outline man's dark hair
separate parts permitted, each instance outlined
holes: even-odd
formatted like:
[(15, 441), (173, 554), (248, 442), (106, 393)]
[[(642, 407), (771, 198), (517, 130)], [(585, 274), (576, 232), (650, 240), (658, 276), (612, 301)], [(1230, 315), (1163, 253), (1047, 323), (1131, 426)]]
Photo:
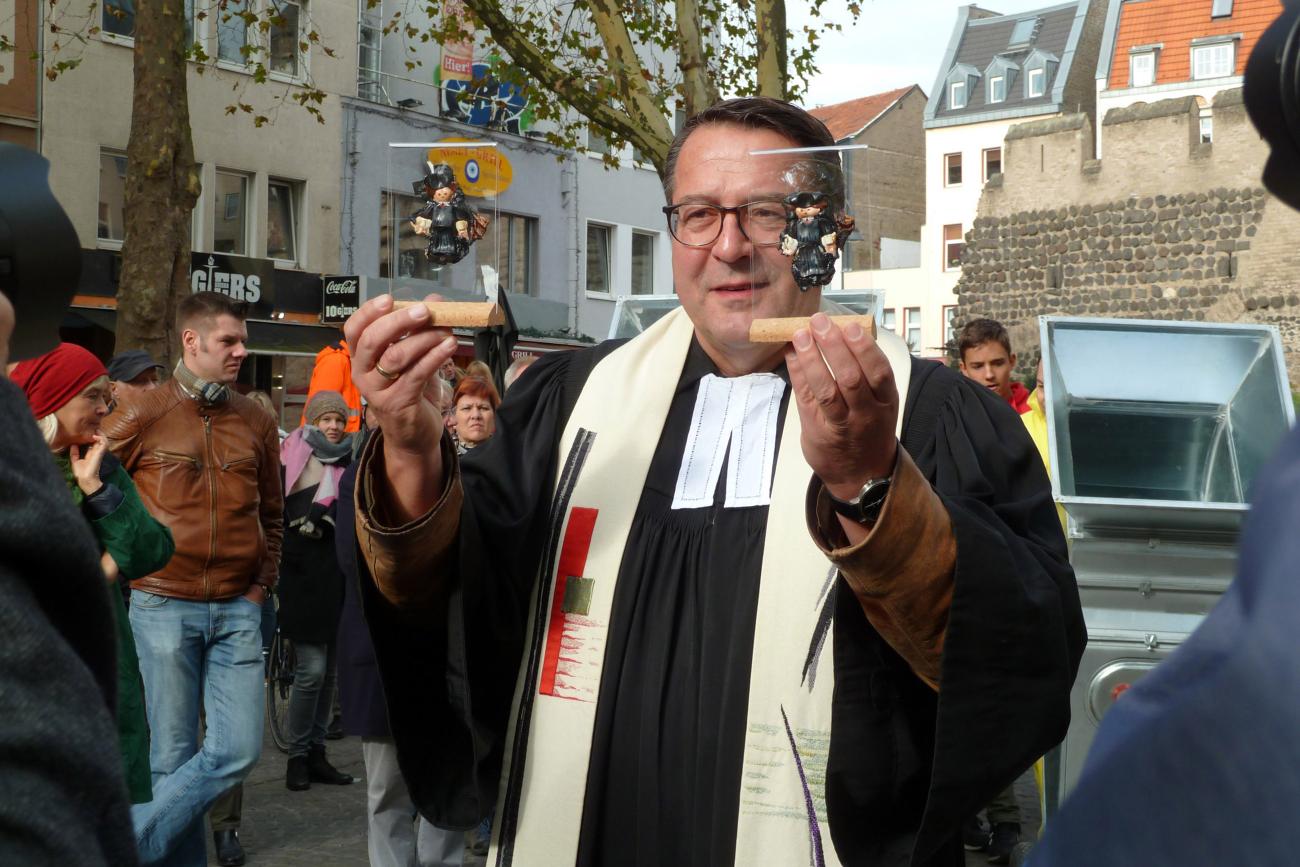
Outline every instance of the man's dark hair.
[(248, 303), (218, 292), (205, 291), (193, 293), (183, 298), (178, 304), (176, 310), (176, 331), (178, 335), (187, 328), (199, 329), (198, 322), (202, 320), (204, 326), (210, 325), (219, 315), (229, 315), (242, 322), (248, 317)]
[[(745, 97), (725, 100), (715, 104), (688, 119), (676, 135), (665, 160), (663, 185), (667, 201), (672, 202), (677, 160), (687, 138), (701, 126), (716, 124), (731, 124), (753, 129), (765, 129), (777, 132), (789, 138), (799, 147), (827, 147), (835, 145), (835, 140), (823, 122), (796, 105), (768, 97)], [(843, 183), (838, 154), (829, 152), (815, 158), (833, 170), (836, 191), (842, 189)]]
[(1007, 352), (1009, 357), (1012, 353), (1011, 342), (1005, 327), (1000, 323), (994, 320), (985, 318), (973, 320), (963, 327), (958, 336), (958, 350), (960, 359), (964, 360), (965, 352), (987, 342), (994, 341), (1000, 343)]

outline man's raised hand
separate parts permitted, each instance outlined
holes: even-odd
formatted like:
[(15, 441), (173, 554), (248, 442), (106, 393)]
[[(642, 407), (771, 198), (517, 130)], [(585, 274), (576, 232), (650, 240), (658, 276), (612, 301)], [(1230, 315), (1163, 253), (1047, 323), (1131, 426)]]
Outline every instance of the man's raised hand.
[(895, 433), (899, 400), (890, 363), (871, 335), (853, 322), (842, 331), (823, 313), (813, 315), (809, 329), (802, 329), (794, 334), (793, 349), (785, 354), (793, 392), (801, 420), (802, 432), (801, 445), (807, 462), (832, 495), (845, 500), (855, 498), (869, 479), (891, 476), (898, 447)]
[[(385, 471), (389, 506), (398, 520), (408, 520), (430, 509), (442, 490), (442, 474), (439, 445), (444, 423), (436, 409), (423, 394), (442, 364), (455, 353), (457, 342), (448, 329), (431, 328), (428, 309), (422, 304), (395, 311), (392, 296), (383, 295), (366, 302), (348, 320), (343, 328), (352, 354), (352, 379), (376, 417), (384, 435)], [(442, 298), (432, 294), (424, 300), (437, 302)]]

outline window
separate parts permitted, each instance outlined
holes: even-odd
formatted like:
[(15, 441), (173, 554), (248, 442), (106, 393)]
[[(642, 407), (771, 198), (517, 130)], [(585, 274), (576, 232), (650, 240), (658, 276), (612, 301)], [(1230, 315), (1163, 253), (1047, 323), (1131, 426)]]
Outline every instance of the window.
[(992, 176), (1002, 173), (1002, 148), (989, 148), (983, 151), (984, 177), (986, 183)]
[(989, 103), (1000, 103), (1005, 101), (1006, 95), (1006, 79), (1004, 75), (990, 76), (989, 83)]
[(957, 309), (956, 305), (947, 305), (942, 307), (943, 320), (944, 326), (944, 346), (955, 344), (956, 340), (956, 331), (954, 327), (954, 322)]
[(298, 262), (298, 238), (296, 218), (298, 211), (301, 186), (288, 181), (271, 179), (268, 184), (267, 237), (266, 257), (293, 262)]
[(604, 155), (611, 153), (612, 149), (611, 145), (600, 133), (595, 127), (589, 124), (587, 130), (587, 150), (592, 153)]
[[(136, 0), (105, 0), (102, 7), (101, 24), (102, 32), (109, 35), (133, 40), (136, 9)], [(194, 41), (193, 23), (195, 18), (193, 0), (185, 0), (184, 7), (186, 18), (186, 44)]]
[(1155, 53), (1151, 51), (1132, 54), (1130, 58), (1130, 83), (1132, 87), (1145, 87), (1155, 84)]
[[(120, 243), (124, 238), (124, 199), (127, 168), (127, 157), (119, 152), (101, 151), (99, 185), (98, 222), (97, 237), (103, 241)], [(103, 246), (116, 246), (112, 243)]]
[(1032, 39), (1038, 20), (1037, 18), (1030, 18), (1017, 21), (1013, 29), (1008, 46), (1027, 45)]
[(882, 330), (897, 333), (896, 308), (884, 308), (881, 312), (881, 318), (880, 325)]
[(217, 171), (213, 200), (213, 225), (214, 231), (213, 252), (247, 256), (247, 211), (249, 179), (246, 175)]
[(384, 100), (384, 89), (382, 83), (382, 26), (378, 21), (365, 16), (359, 23), (358, 40), (358, 95), (363, 99), (379, 102)]
[(1203, 144), (1212, 144), (1213, 140), (1213, 124), (1212, 117), (1208, 111), (1203, 111), (1199, 118), (1199, 124), (1200, 142)]
[(966, 107), (967, 102), (965, 81), (958, 81), (950, 83), (949, 106), (950, 109), (961, 109)]
[(270, 71), (295, 78), (300, 75), (300, 4), (294, 0), (270, 0), (275, 10), (270, 22), (269, 41)]
[(587, 223), (586, 269), (586, 292), (611, 293), (611, 237), (612, 231), (610, 227), (596, 224)]
[(905, 311), (905, 332), (904, 337), (912, 353), (919, 353), (921, 345), (921, 307), (907, 307)]
[(1235, 68), (1235, 44), (1231, 42), (1222, 42), (1213, 44), (1193, 47), (1192, 52), (1193, 79), (1205, 79), (1225, 77), (1232, 75)]
[(684, 108), (679, 106), (674, 109), (674, 119), (673, 126), (674, 134), (679, 133), (687, 118), (686, 112)]
[(440, 282), (448, 281), (452, 268), (439, 268), (428, 261), (423, 253), (429, 240), (415, 234), (410, 224), (410, 217), (422, 207), (423, 200), (410, 195), (382, 192), (381, 197), (379, 235), (379, 276), (386, 278), (414, 278)]
[(962, 254), (964, 250), (964, 242), (961, 224), (944, 225), (943, 255), (944, 259), (944, 270), (951, 270), (960, 268)]
[(515, 294), (533, 294), (536, 287), (535, 267), (536, 231), (537, 221), (533, 218), (501, 212), (489, 225), (483, 237), (475, 246), (478, 251), (478, 264), (496, 268), (499, 287)]
[(1211, 18), (1230, 17), (1233, 11), (1233, 0), (1213, 0), (1211, 14)]
[(1045, 86), (1046, 70), (1041, 67), (1028, 70), (1026, 82), (1026, 98), (1034, 98), (1043, 96), (1045, 92)]
[(632, 255), (631, 294), (636, 295), (654, 294), (654, 258), (655, 234), (633, 231), (632, 236)]
[(944, 157), (945, 186), (956, 186), (962, 183), (962, 153), (956, 153), (954, 154), (946, 154)]
[(250, 44), (247, 21), (244, 16), (249, 12), (248, 0), (221, 0), (217, 7), (217, 60), (245, 66), (249, 61), (249, 48)]

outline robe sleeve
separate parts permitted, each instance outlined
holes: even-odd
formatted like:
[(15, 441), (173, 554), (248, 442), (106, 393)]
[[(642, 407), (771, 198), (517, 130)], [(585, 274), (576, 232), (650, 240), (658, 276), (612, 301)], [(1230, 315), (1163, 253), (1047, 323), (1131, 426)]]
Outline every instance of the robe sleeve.
[(355, 525), (358, 536), (359, 594), (374, 646), (399, 763), (414, 802), (425, 817), (439, 827), (468, 829), (490, 813), (495, 802), (510, 708), (520, 663), (530, 601), (547, 524), (557, 448), (574, 353), (556, 353), (540, 360), (516, 383), (498, 411), (496, 434), (486, 443), (447, 465), (454, 468), (442, 497), (429, 513), (398, 527), (387, 522), (375, 490), (382, 473), (382, 432), (369, 440), (358, 464)]
[(939, 408), (932, 439), (911, 456), (933, 485), (948, 514), (956, 544), (952, 597), (943, 644), (930, 791), (918, 841), (918, 851), (943, 838), (1064, 737), (1070, 719), (1069, 695), (1087, 638), (1077, 588), (1041, 459), (1015, 411), (989, 391), (963, 379), (952, 386)]
[(807, 517), (813, 538), (840, 572), (857, 599), (870, 623), (928, 686), (938, 689), (943, 644), (952, 594), (956, 548), (951, 522), (941, 500), (901, 446), (889, 493), (878, 519), (867, 538), (851, 547), (830, 505), (824, 486), (815, 477), (809, 491)]

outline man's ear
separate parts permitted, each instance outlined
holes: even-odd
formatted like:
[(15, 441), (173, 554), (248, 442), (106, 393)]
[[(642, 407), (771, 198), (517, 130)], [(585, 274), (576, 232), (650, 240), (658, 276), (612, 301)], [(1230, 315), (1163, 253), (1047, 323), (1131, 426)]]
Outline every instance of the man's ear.
[(967, 372), (967, 368), (964, 359), (964, 354), (963, 357), (959, 359), (959, 370), (963, 373)]
[(1014, 368), (1016, 364), (1017, 357), (1015, 353), (1010, 353), (1009, 361), (1010, 367)]
[(181, 338), (181, 342), (183, 354), (188, 355), (197, 355), (198, 345), (200, 338), (197, 330), (190, 328), (182, 329)]

